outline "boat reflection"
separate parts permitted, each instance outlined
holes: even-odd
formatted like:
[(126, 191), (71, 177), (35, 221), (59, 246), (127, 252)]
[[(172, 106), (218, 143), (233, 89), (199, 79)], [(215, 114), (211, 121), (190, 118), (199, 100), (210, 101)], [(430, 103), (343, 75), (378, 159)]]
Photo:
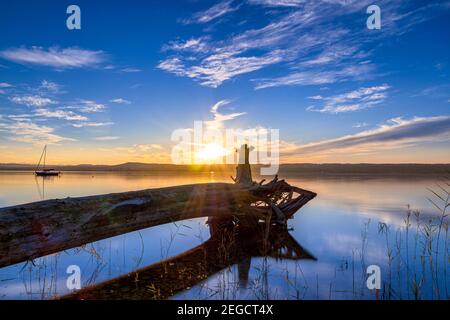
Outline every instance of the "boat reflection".
[(274, 225), (259, 222), (253, 219), (239, 220), (235, 217), (230, 216), (219, 218), (209, 218), (207, 223), (210, 230), (210, 239), (198, 246), (174, 257), (151, 265), (136, 271), (90, 287), (85, 288), (61, 298), (68, 299), (165, 299), (194, 286), (222, 270), (236, 264), (238, 267), (240, 286), (246, 286), (252, 258), (257, 257), (269, 257), (277, 259), (288, 259), (293, 260), (308, 259), (317, 260), (314, 256), (301, 246), (289, 233), (285, 225)]
[(45, 186), (46, 182), (56, 180), (54, 179), (59, 177), (54, 175), (43, 176), (35, 175), (35, 180), (37, 191), (39, 196), (39, 200), (44, 200), (46, 199)]

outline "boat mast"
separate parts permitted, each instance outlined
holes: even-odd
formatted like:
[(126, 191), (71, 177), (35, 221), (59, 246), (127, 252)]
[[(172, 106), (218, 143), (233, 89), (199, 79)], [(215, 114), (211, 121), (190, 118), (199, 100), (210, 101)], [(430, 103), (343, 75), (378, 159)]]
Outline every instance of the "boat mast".
[(47, 145), (45, 145), (44, 150), (45, 154), (44, 152), (44, 163), (43, 168), (45, 171), (46, 161), (46, 157), (47, 149)]
[(45, 145), (45, 146), (42, 153), (36, 168), (35, 171), (38, 171), (39, 168), (41, 163), (42, 159), (44, 159), (44, 163), (43, 168), (45, 168), (46, 158), (46, 153), (47, 145)]

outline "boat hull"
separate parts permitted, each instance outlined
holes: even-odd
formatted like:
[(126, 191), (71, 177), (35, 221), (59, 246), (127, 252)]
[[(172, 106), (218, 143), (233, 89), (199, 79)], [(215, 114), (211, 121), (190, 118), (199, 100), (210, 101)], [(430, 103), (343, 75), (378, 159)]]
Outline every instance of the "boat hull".
[(35, 174), (37, 176), (44, 176), (42, 177), (51, 176), (59, 176), (60, 174), (60, 172), (50, 172), (40, 171), (36, 171)]

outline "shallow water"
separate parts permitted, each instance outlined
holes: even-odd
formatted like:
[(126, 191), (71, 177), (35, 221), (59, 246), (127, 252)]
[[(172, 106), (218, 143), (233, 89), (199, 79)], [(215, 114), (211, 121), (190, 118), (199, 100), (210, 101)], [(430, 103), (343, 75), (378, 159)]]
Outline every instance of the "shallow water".
[[(371, 299), (379, 298), (390, 299), (444, 299), (448, 298), (448, 242), (446, 230), (441, 229), (439, 247), (436, 246), (438, 229), (433, 229), (431, 238), (425, 236), (426, 226), (431, 218), (436, 225), (439, 214), (426, 198), (433, 196), (426, 188), (435, 186), (436, 180), (388, 179), (346, 178), (322, 179), (283, 177), (288, 179), (289, 183), (318, 193), (318, 197), (301, 209), (289, 223), (290, 233), (297, 243), (317, 259), (288, 260), (271, 257), (252, 257), (240, 263), (229, 266), (188, 289), (173, 295), (173, 299)], [(211, 234), (205, 218), (154, 227), (103, 240), (77, 248), (0, 269), (0, 299), (47, 299), (71, 292), (66, 285), (68, 265), (78, 265), (81, 270), (83, 286), (99, 283), (182, 253), (207, 241)], [(0, 207), (47, 199), (90, 195), (193, 183), (230, 181), (229, 176), (215, 173), (197, 174), (88, 173), (65, 173), (60, 178), (37, 179), (29, 172), (0, 172)], [(378, 293), (366, 287), (366, 270), (368, 265), (378, 265), (381, 269), (381, 289)], [(415, 214), (410, 215), (410, 227), (406, 231), (405, 222), (408, 206), (421, 212), (417, 222)], [(431, 265), (427, 239), (432, 239)]]

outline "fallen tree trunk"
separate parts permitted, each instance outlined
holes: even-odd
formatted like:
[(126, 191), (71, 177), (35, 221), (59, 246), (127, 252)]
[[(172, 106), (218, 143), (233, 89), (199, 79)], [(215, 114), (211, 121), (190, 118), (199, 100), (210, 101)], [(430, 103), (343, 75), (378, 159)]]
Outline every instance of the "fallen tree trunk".
[[(252, 215), (263, 219), (274, 214), (272, 204), (274, 204), (289, 218), (302, 206), (317, 195), (312, 192), (292, 187), (282, 180), (275, 179), (267, 184), (255, 184), (248, 186), (237, 184), (215, 183), (190, 185), (95, 196), (50, 200), (0, 209), (0, 267), (32, 259), (110, 237), (145, 228), (181, 220), (209, 216), (239, 215), (246, 216)], [(293, 192), (299, 193), (297, 197), (290, 200), (285, 200), (292, 196)]]

